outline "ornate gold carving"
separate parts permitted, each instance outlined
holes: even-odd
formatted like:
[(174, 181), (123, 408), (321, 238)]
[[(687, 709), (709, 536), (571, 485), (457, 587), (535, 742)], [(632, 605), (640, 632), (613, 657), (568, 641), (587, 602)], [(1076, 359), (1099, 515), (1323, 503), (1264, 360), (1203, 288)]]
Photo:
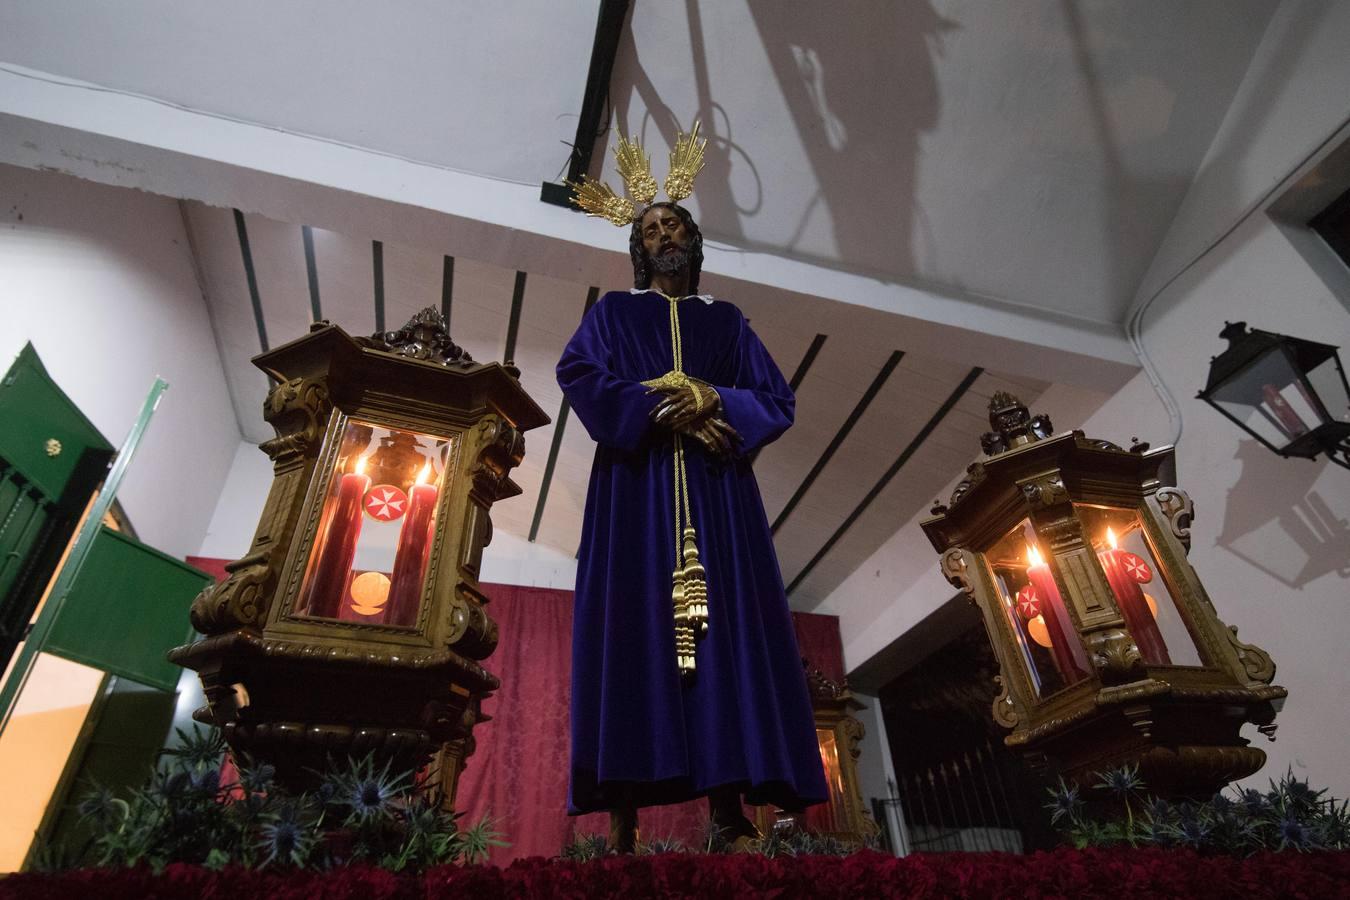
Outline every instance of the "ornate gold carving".
[(639, 203), (645, 206), (650, 204), (658, 192), (658, 184), (651, 174), (650, 159), (636, 139), (629, 140), (620, 135), (615, 150), (615, 158), (616, 168), (624, 182), (627, 192)]
[(992, 704), (992, 715), (997, 724), (1010, 729), (1015, 728), (1020, 721), (1020, 716), (1014, 702), (1010, 696), (1007, 681), (1003, 674), (995, 675), (995, 682), (999, 687), (999, 691)]
[(1044, 510), (1068, 501), (1070, 496), (1058, 471), (1045, 474), (1018, 483), (1024, 497), (1033, 510)]
[(1255, 681), (1269, 684), (1275, 676), (1276, 666), (1268, 653), (1255, 645), (1238, 640), (1238, 626), (1229, 626), (1226, 630), (1227, 640), (1234, 649), (1248, 677)]
[(1065, 584), (1086, 628), (1107, 620), (1119, 621), (1109, 598), (1109, 587), (1103, 575), (1096, 574), (1095, 553), (1089, 548), (1082, 547), (1065, 554), (1056, 554), (1056, 559)]
[(260, 626), (267, 609), (267, 603), (275, 583), (275, 573), (270, 563), (270, 553), (264, 552), (247, 555), (224, 566), (229, 575), (224, 581), (206, 587), (194, 600), (190, 609), (189, 617), (194, 629), (204, 634), (216, 634), (242, 626)]
[(504, 485), (509, 484), (508, 477), (510, 470), (519, 464), (525, 452), (523, 436), (507, 421), (494, 414), (485, 417), (478, 425), (481, 446), (477, 461), (470, 470), (469, 474), (475, 489), (489, 507), (496, 500), (515, 495), (520, 489), (504, 490)]
[(294, 378), (281, 381), (270, 391), (264, 403), (263, 417), (275, 428), (276, 437), (259, 445), (260, 449), (276, 463), (284, 458), (304, 454), (322, 434), (331, 407), (326, 383), (319, 379)]
[(1050, 437), (1053, 433), (1053, 426), (1048, 416), (1042, 415), (1032, 417), (1027, 408), (1016, 396), (1004, 391), (996, 391), (989, 401), (989, 420), (992, 430), (981, 437), (981, 447), (987, 455), (993, 456), (1026, 444)]
[(1050, 735), (1066, 729), (1070, 726), (1089, 718), (1097, 713), (1095, 703), (1089, 702), (1060, 715), (1055, 716), (1023, 731), (1015, 731), (1004, 739), (1004, 744), (1010, 747), (1022, 746), (1036, 742)]
[(677, 203), (692, 194), (694, 181), (704, 165), (704, 151), (708, 141), (699, 137), (700, 122), (696, 119), (689, 134), (681, 132), (677, 134), (677, 139), (669, 157), (669, 173), (663, 184), (669, 198)]
[(1280, 686), (1268, 685), (1268, 686), (1249, 688), (1226, 688), (1174, 686), (1172, 691), (1175, 696), (1193, 700), (1213, 701), (1231, 704), (1264, 703), (1284, 699), (1288, 694), (1287, 689)]
[(488, 615), (483, 605), (486, 599), (469, 585), (461, 582), (446, 605), (450, 624), (447, 643), (458, 651), (474, 659), (483, 659), (492, 653), (497, 644), (499, 635), (497, 623)]
[(443, 366), (457, 365), (467, 367), (474, 364), (472, 357), (451, 339), (444, 315), (434, 307), (426, 307), (413, 316), (403, 327), (395, 331), (378, 333), (367, 339), (357, 339), (364, 345), (413, 359), (437, 363)]
[(1191, 544), (1190, 526), (1193, 520), (1194, 510), (1193, 503), (1187, 494), (1178, 487), (1163, 487), (1156, 492), (1155, 497), (1165, 517), (1172, 533), (1189, 552)]
[(961, 590), (971, 602), (975, 602), (975, 587), (972, 582), (963, 550), (959, 548), (951, 548), (945, 552), (941, 558), (941, 570), (944, 576), (953, 586)]
[(1093, 665), (1099, 672), (1104, 681), (1118, 682), (1134, 674), (1142, 674), (1142, 657), (1134, 640), (1125, 630), (1109, 628), (1090, 633), (1086, 638), (1086, 646)]
[(1148, 678), (1141, 681), (1121, 685), (1105, 687), (1098, 691), (1096, 696), (1098, 704), (1102, 706), (1116, 705), (1133, 702), (1145, 698), (1168, 694), (1173, 692), (1173, 686), (1166, 682)]
[(596, 180), (584, 174), (580, 183), (566, 182), (573, 191), (573, 203), (589, 216), (602, 217), (618, 227), (630, 226), (635, 222), (637, 209), (633, 201), (616, 193), (610, 185)]
[[(967, 467), (967, 476), (958, 483), (950, 497), (948, 507), (954, 507), (959, 502), (977, 485), (985, 479), (985, 470), (983, 464), (976, 462)], [(942, 512), (946, 512), (945, 507)]]
[[(621, 137), (615, 149), (616, 166), (632, 199), (621, 196), (608, 184), (583, 174), (580, 182), (565, 182), (573, 190), (573, 203), (588, 215), (605, 218), (618, 227), (630, 227), (636, 219), (639, 203), (644, 207), (651, 203), (657, 192), (655, 179), (650, 175), (650, 161), (637, 139)], [(704, 165), (704, 154), (707, 141), (698, 136), (700, 123), (696, 120), (689, 134), (680, 132), (670, 153), (670, 169), (664, 185), (668, 198), (677, 203), (692, 194), (694, 180)]]

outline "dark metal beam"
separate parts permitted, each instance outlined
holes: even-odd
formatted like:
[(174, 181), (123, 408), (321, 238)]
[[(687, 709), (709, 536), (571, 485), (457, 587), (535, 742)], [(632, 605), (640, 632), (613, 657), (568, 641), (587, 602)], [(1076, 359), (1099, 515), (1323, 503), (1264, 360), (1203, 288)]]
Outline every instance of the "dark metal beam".
[(233, 213), (239, 243), (261, 351), (265, 352), (269, 350), (269, 345), (251, 249), (244, 217), (240, 210), (234, 208)]
[(896, 460), (822, 547), (793, 580), (785, 591), (790, 595), (843, 536), (884, 489), (937, 427), (983, 372), (982, 368), (974, 367), (967, 375), (902, 452)]
[(385, 332), (385, 301), (383, 259), (383, 246), (381, 241), (375, 240), (372, 244), (374, 307), (376, 326), (376, 331), (380, 333)]
[[(551, 444), (528, 537), (528, 541), (532, 542), (536, 540), (560, 449), (563, 436), (570, 412), (570, 405), (565, 396), (562, 401), (552, 437)], [(589, 289), (583, 312), (583, 317), (595, 303), (599, 295), (599, 288), (592, 285)]]
[(790, 380), (789, 385), (794, 392), (799, 388), (812, 364), (815, 360), (827, 337), (826, 335), (817, 333)]
[[(577, 181), (589, 171), (596, 142), (604, 124), (613, 67), (631, 0), (603, 0), (600, 4), (590, 63), (577, 130), (570, 157), (566, 180)], [(544, 202), (573, 209), (570, 189), (564, 184), (545, 182), (542, 187), (540, 199)]]
[(527, 277), (525, 271), (517, 271), (515, 278), (504, 351), (503, 362), (507, 364), (513, 364), (518, 335), (519, 325)]
[(903, 351), (894, 351), (885, 363), (819, 458), (772, 524), (771, 531), (776, 534), (811, 486), (818, 477), (884, 385), (904, 355)]
[(450, 332), (450, 327), (454, 272), (454, 256), (444, 255), (441, 300), (441, 310), (447, 332)]
[(317, 267), (312, 230), (310, 226), (304, 225), (302, 229), (302, 239), (304, 250), (308, 285), (310, 297), (312, 320), (317, 322), (323, 319), (321, 307)]

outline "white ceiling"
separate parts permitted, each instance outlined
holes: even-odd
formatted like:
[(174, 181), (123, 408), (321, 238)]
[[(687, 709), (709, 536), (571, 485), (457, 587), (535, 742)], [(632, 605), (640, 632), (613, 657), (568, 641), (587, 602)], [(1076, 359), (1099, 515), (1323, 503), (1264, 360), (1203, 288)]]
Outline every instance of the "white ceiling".
[(686, 127), (698, 115), (711, 139), (709, 161), (695, 198), (704, 231), (738, 247), (771, 248), (825, 265), (1046, 309), (1092, 321), (1119, 322), (1218, 126), (1276, 3), (1265, 0), (1151, 0), (1084, 2), (1073, 0), (905, 0), (783, 4), (753, 0), (735, 3), (639, 4), (618, 61), (612, 92), (618, 130), (643, 134), (656, 148), (668, 146), (677, 122)]
[[(975, 457), (988, 395), (1008, 387), (1032, 402), (1059, 351), (1119, 342), (1123, 313), (1210, 145), (1277, 0), (1021, 0), (635, 1), (611, 81), (612, 127), (648, 141), (660, 177), (675, 128), (700, 117), (711, 143), (692, 206), (714, 249), (707, 285), (739, 302), (786, 373), (794, 371), (818, 331), (829, 336), (799, 391), (798, 425), (755, 463), (771, 522), (801, 485), (892, 352), (907, 354), (776, 535), (785, 580), (792, 583), (852, 515), (978, 358), (1021, 373), (1020, 378), (985, 373), (807, 575), (791, 599), (809, 610)], [(323, 314), (356, 334), (375, 330), (371, 238), (383, 239), (388, 328), (440, 298), (442, 254), (457, 252), (451, 332), (477, 359), (501, 359), (516, 267), (529, 272), (516, 355), (524, 385), (556, 419), (561, 398), (551, 372), (593, 283), (611, 289), (622, 251), (594, 254), (596, 224), (534, 201), (540, 182), (557, 180), (575, 133), (596, 25), (596, 0), (371, 4), (323, 3), (15, 0), (0, 6), (1, 103), (13, 134), (0, 136), (7, 159), (214, 204), (186, 203), (240, 425), (252, 441), (270, 436), (259, 414), (266, 381), (247, 362), (260, 348), (231, 212), (223, 205), (271, 212), (246, 215), (268, 336), (273, 345), (305, 332), (311, 317), (300, 224), (327, 224), (313, 233)], [(537, 540), (570, 553), (577, 545), (592, 444), (573, 418), (564, 433)], [(526, 493), (493, 511), (499, 528), (528, 535), (554, 426), (531, 433), (518, 479)], [(306, 143), (290, 167), (256, 157)], [(1124, 368), (1083, 354), (1069, 368)], [(594, 168), (613, 178), (607, 151)]]
[[(785, 582), (793, 582), (969, 373), (967, 367), (927, 355), (919, 348), (881, 344), (865, 310), (839, 303), (829, 320), (828, 334), (798, 390), (797, 425), (760, 455), (754, 465), (769, 518), (773, 522), (815, 465), (894, 351), (906, 353), (775, 536)], [(1011, 390), (1030, 402), (1046, 388), (1043, 382), (985, 372), (973, 384), (893, 479), (792, 593), (795, 607), (810, 610), (979, 454), (978, 436), (987, 429), (987, 401), (995, 390)], [(525, 493), (493, 508), (495, 527), (524, 538), (529, 534), (562, 401), (554, 376), (556, 361), (582, 315), (589, 286), (527, 273), (515, 354), (523, 385), (555, 422), (528, 434), (526, 459), (513, 476)], [(238, 419), (247, 440), (258, 442), (273, 436), (261, 413), (267, 386), (265, 376), (248, 362), (261, 348), (232, 211), (189, 202), (184, 206)], [(305, 335), (312, 317), (301, 226), (246, 214), (245, 221), (269, 346)], [(454, 260), (450, 325), (454, 339), (479, 361), (501, 360), (505, 346), (516, 271), (463, 259)], [(313, 238), (322, 315), (355, 335), (376, 331), (372, 241), (314, 229)], [(536, 541), (570, 554), (577, 549), (594, 445), (573, 415), (566, 424)], [(422, 307), (442, 304), (443, 255), (386, 242), (382, 243), (386, 328), (396, 328)], [(741, 304), (783, 372), (790, 378), (817, 336), (816, 326), (763, 304)]]
[(535, 182), (554, 175), (567, 153), (558, 141), (574, 139), (599, 5), (593, 0), (511, 0), (505, 3), (420, 0), (387, 4), (242, 0), (226, 3), (186, 3), (161, 0), (91, 3), (80, 0), (22, 0), (0, 4), (0, 60), (221, 115), (490, 177)]
[[(1196, 171), (1276, 4), (1275, 0), (1017, 0), (888, 0), (661, 2), (636, 0), (611, 83), (615, 127), (645, 135), (660, 161), (675, 126), (702, 117), (710, 158), (693, 203), (706, 233), (735, 248), (770, 252), (994, 304), (1030, 307), (1089, 322), (1117, 324)], [(597, 2), (520, 0), (508, 3), (280, 4), (249, 0), (223, 5), (144, 0), (99, 5), (70, 0), (20, 0), (0, 6), (0, 60), (209, 112), (489, 177), (533, 185), (558, 177), (575, 132), (595, 28)]]

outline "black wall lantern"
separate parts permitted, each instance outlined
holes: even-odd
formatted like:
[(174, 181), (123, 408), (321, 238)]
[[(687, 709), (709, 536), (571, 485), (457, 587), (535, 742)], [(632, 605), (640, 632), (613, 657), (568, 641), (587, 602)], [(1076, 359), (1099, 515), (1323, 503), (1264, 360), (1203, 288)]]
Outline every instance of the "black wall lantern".
[(1230, 343), (1226, 351), (1212, 359), (1206, 387), (1197, 395), (1271, 450), (1283, 456), (1314, 458), (1322, 452), (1334, 463), (1350, 469), (1350, 389), (1335, 346), (1248, 328), (1245, 322), (1226, 323), (1220, 335)]

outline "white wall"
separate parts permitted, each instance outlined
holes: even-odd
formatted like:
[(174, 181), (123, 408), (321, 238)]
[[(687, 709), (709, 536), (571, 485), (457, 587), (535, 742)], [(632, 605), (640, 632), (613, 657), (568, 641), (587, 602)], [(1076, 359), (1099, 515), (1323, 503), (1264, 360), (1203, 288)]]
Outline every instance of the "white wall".
[[(203, 540), (195, 555), (234, 560), (247, 553), (272, 479), (271, 461), (254, 445), (241, 441), (235, 450), (233, 462)], [(483, 555), (481, 577), (483, 582), (555, 588), (572, 590), (575, 584), (576, 560), (571, 556), (498, 530)], [(524, 496), (507, 500), (502, 503), (529, 503), (533, 498)]]
[(206, 310), (176, 202), (138, 191), (106, 187), (67, 176), (0, 165), (0, 367), (6, 370), (25, 342), (31, 341), (54, 380), (114, 446), (120, 445), (138, 414), (156, 374), (170, 383), (118, 495), (141, 539), (176, 557), (196, 552), (240, 436)]
[[(1141, 290), (1141, 299), (1156, 295), (1143, 334), (1145, 346), (1180, 405), (1185, 429), (1178, 447), (1178, 479), (1197, 507), (1191, 559), (1224, 620), (1271, 653), (1278, 666), (1277, 682), (1290, 689), (1276, 744), (1251, 735), (1271, 759), (1256, 781), (1291, 768), (1342, 797), (1350, 795), (1350, 766), (1344, 760), (1350, 729), (1343, 702), (1350, 682), (1350, 476), (1326, 461), (1280, 460), (1192, 396), (1205, 381), (1210, 357), (1225, 347), (1217, 335), (1225, 320), (1247, 320), (1251, 325), (1340, 345), (1350, 352), (1350, 314), (1264, 212), (1274, 187), (1296, 173), (1313, 152), (1342, 128), (1350, 69), (1350, 4), (1286, 2), (1278, 12), (1199, 175)], [(847, 667), (855, 669), (952, 595), (937, 573), (937, 558), (913, 520), (829, 599), (823, 609), (840, 612)], [(1142, 373), (1082, 421), (1055, 413), (1056, 425), (1121, 442), (1134, 435), (1158, 444), (1172, 433), (1166, 413)], [(911, 585), (885, 597), (888, 582)]]

